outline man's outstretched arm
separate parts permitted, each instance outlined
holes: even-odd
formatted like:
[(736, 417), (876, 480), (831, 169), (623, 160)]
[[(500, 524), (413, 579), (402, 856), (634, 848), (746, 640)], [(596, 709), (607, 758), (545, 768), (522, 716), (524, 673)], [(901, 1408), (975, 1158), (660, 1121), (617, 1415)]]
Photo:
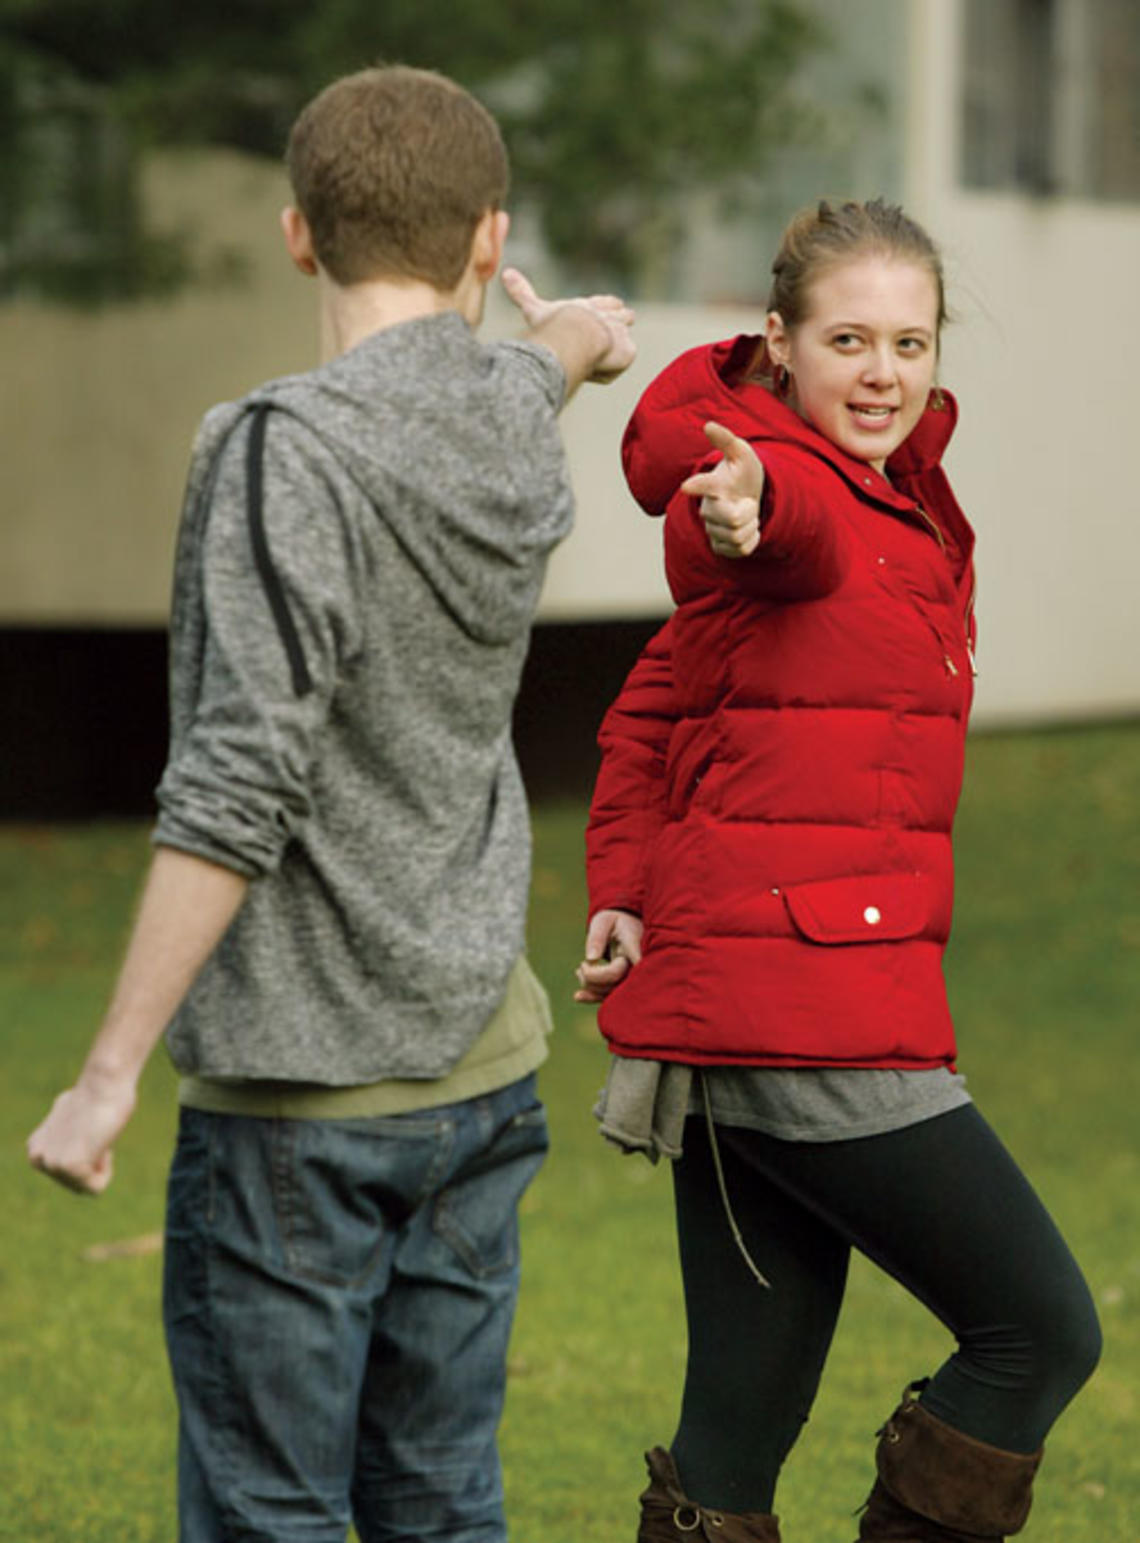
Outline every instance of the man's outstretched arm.
[(27, 1152), (32, 1165), (68, 1188), (91, 1194), (101, 1193), (112, 1180), (112, 1148), (135, 1109), (138, 1081), (149, 1056), (189, 988), (237, 913), (250, 881), (228, 868), (170, 847), (159, 847), (154, 855), (120, 975), (109, 1006), (75, 1085), (58, 1096), (47, 1116), (27, 1140)]

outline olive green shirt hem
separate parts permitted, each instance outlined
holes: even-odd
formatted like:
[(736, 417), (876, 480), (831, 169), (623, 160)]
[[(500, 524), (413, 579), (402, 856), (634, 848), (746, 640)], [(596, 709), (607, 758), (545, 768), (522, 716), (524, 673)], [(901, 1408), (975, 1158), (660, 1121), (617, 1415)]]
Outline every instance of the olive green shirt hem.
[(180, 1079), (178, 1095), (180, 1105), (211, 1113), (283, 1119), (356, 1119), (400, 1114), (472, 1099), (500, 1089), (536, 1070), (547, 1058), (552, 1023), (548, 995), (522, 955), (513, 968), (501, 1003), (476, 1041), (447, 1076), (430, 1080), (388, 1079), (368, 1084), (340, 1087), (281, 1081), (223, 1080), (188, 1075)]

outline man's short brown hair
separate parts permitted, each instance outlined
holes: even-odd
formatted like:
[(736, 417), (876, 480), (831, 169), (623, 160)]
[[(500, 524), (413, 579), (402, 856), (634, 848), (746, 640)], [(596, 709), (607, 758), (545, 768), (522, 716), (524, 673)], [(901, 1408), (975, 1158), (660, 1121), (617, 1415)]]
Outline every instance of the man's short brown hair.
[(317, 261), (338, 284), (348, 285), (380, 277), (413, 277), (447, 293), (456, 287), (466, 267), (476, 226), (485, 211), (501, 206), (509, 181), (507, 154), (497, 125), (489, 112), (463, 89), (438, 73), (401, 66), (382, 66), (339, 78), (312, 100), (296, 120), (287, 145), (286, 162), (296, 203), (309, 225)]

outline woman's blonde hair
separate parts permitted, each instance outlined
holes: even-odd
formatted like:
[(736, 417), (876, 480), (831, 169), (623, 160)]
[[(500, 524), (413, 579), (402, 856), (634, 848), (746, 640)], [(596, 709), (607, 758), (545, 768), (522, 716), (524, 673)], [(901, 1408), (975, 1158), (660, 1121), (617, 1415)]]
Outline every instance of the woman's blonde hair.
[(865, 202), (849, 201), (835, 205), (825, 200), (796, 214), (785, 229), (772, 268), (773, 279), (767, 303), (768, 310), (778, 312), (789, 330), (801, 324), (808, 312), (810, 287), (829, 269), (862, 256), (875, 256), (910, 261), (927, 268), (935, 282), (938, 300), (937, 324), (939, 332), (947, 319), (942, 259), (938, 248), (926, 231), (897, 205), (876, 199)]
[[(936, 283), (938, 334), (948, 319), (942, 261), (938, 247), (921, 226), (896, 205), (877, 199), (866, 202), (849, 201), (835, 205), (825, 200), (799, 211), (785, 228), (772, 268), (773, 280), (767, 303), (768, 312), (778, 312), (787, 330), (792, 332), (809, 315), (811, 286), (830, 269), (865, 256), (878, 256), (915, 262), (927, 268)], [(782, 396), (787, 388), (788, 376), (771, 361), (765, 339), (761, 339), (738, 379), (761, 382)]]

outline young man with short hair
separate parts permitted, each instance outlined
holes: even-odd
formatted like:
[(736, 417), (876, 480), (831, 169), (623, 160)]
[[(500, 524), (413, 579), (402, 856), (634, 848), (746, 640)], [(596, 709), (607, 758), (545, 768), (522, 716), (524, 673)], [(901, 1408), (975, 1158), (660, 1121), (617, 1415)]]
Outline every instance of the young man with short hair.
[(350, 1518), (364, 1543), (396, 1538), (498, 1543), (505, 1535), (496, 1440), (518, 1276), (516, 1203), (546, 1151), (545, 1120), (533, 1086), (549, 1025), (548, 1004), (523, 955), (530, 823), (511, 739), (511, 713), (548, 553), (569, 528), (573, 507), (555, 415), (579, 382), (617, 375), (633, 359), (629, 313), (616, 298), (544, 303), (517, 272), (503, 277), (531, 328), (523, 342), (484, 346), (473, 335), (506, 238), (506, 156), (494, 120), (461, 88), (434, 73), (389, 66), (334, 81), (297, 119), (287, 154), (296, 202), (282, 217), (289, 256), (318, 281), (323, 363), (209, 412), (194, 448), (179, 540), (171, 634), (171, 748), (159, 791), (156, 849), (119, 982), (81, 1074), (28, 1141), (31, 1162), (67, 1186), (97, 1193), (111, 1180), (111, 1148), (132, 1113), (139, 1073), (164, 1029), (180, 1078), (181, 1122), (168, 1199), (164, 1317), (180, 1412), (179, 1503), (182, 1543), (343, 1539)]

